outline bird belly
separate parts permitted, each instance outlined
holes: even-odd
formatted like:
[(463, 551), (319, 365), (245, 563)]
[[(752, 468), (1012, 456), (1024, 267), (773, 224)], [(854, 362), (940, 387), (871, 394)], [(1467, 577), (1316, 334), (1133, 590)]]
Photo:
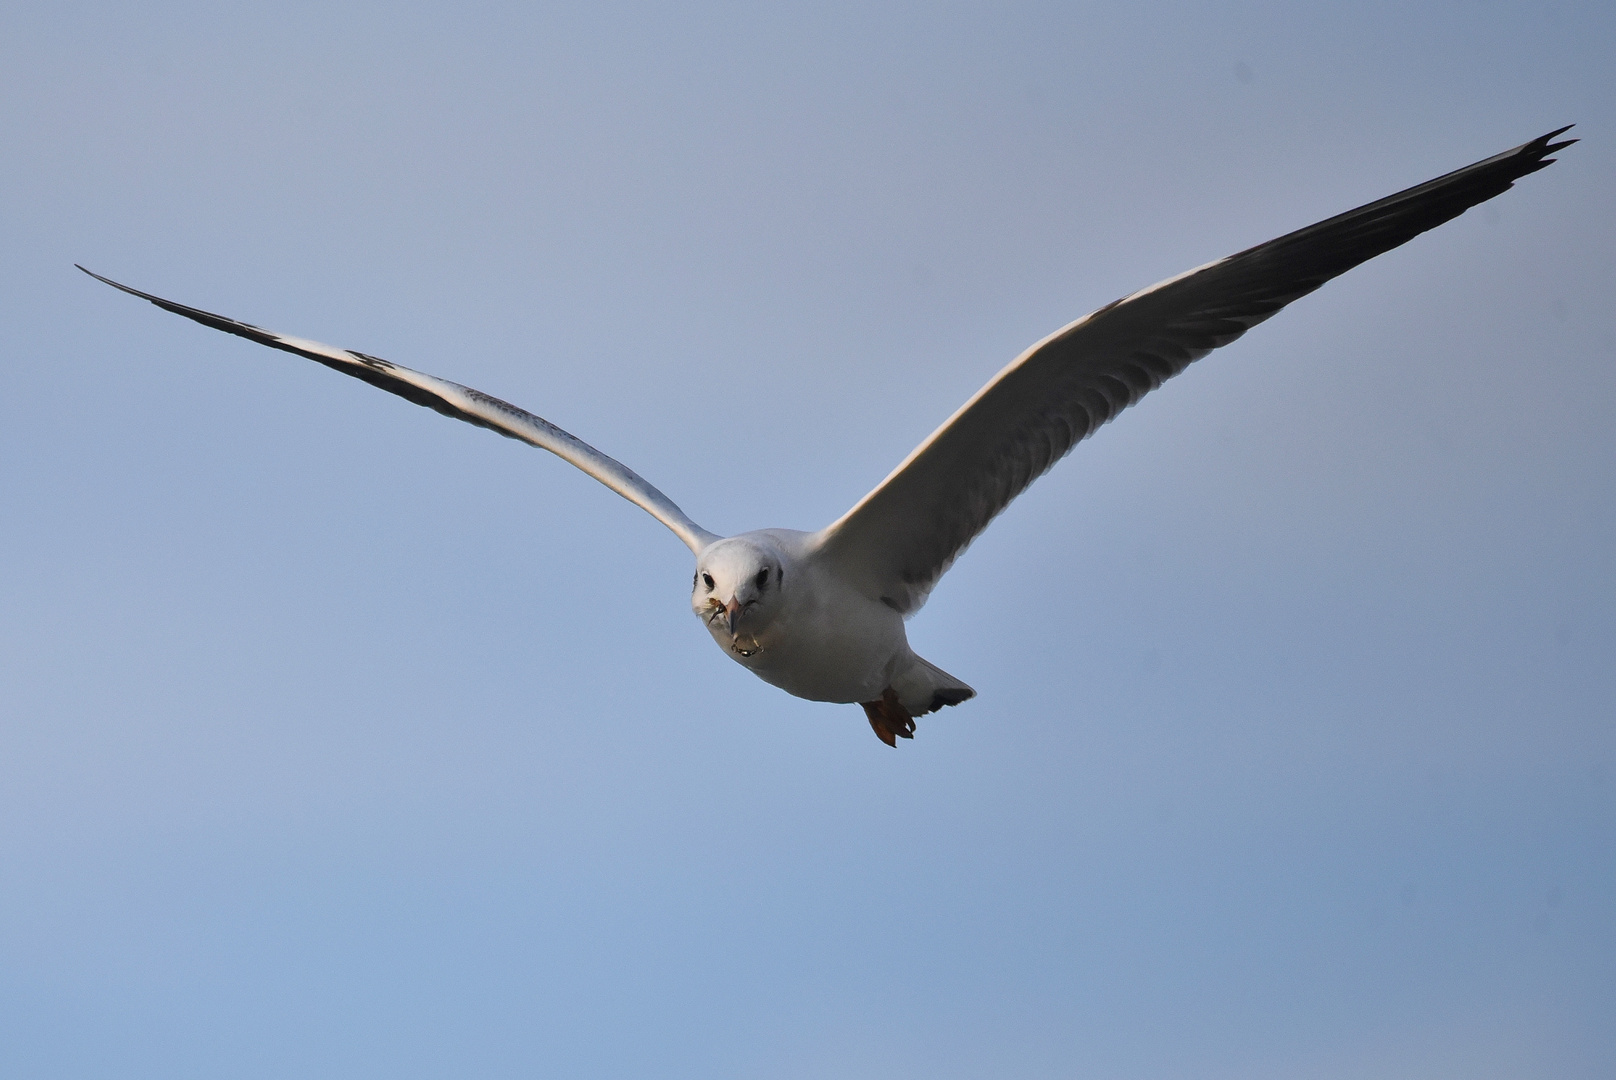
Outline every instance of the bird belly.
[(852, 703), (879, 699), (909, 651), (902, 617), (893, 610), (849, 591), (846, 595), (818, 596), (818, 603), (795, 605), (753, 639), (742, 638), (742, 645), (756, 650), (748, 657), (716, 627), (712, 635), (729, 656), (763, 680), (798, 697), (823, 702)]
[[(850, 653), (835, 646), (843, 643), (837, 642), (830, 648), (795, 648), (777, 652), (765, 662), (743, 663), (759, 678), (797, 697), (820, 702), (851, 703), (879, 699), (890, 678), (892, 652), (862, 651)], [(760, 653), (756, 661), (765, 660)]]

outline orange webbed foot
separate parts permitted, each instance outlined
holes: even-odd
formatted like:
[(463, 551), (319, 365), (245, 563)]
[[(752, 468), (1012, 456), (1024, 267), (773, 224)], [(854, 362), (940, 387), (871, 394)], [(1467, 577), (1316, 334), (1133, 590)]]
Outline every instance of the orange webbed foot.
[(878, 738), (887, 745), (895, 747), (897, 738), (912, 739), (915, 728), (914, 719), (899, 700), (895, 690), (888, 686), (878, 701), (861, 703), (871, 726)]

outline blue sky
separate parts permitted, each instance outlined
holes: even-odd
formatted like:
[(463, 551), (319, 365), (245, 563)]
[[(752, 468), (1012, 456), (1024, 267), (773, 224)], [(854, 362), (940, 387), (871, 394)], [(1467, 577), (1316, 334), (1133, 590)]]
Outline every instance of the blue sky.
[[(1615, 18), (1600, 4), (730, 6), (18, 4), (0, 15), (0, 773), (0, 1073), (22, 1077), (1607, 1077), (1616, 1066), (1616, 439)], [(557, 460), (112, 293), (70, 264), (250, 322), (387, 357), (521, 403), (632, 465), (712, 530), (819, 526), (838, 516), (1009, 358), (1052, 329), (1135, 288), (1573, 123), (1584, 141), (1495, 201), (1334, 282), (1145, 399), (1039, 482), (960, 561), (910, 628), (916, 649), (981, 692), (888, 751), (855, 709), (795, 701), (729, 664), (687, 612), (689, 553), (650, 518)]]

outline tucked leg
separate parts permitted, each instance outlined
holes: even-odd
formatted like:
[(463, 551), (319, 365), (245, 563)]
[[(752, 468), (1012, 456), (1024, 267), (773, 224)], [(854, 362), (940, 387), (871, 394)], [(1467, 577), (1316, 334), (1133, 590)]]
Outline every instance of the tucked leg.
[(883, 692), (882, 698), (876, 701), (861, 703), (871, 726), (878, 738), (887, 745), (895, 747), (897, 737), (912, 739), (915, 727), (913, 718), (900, 702), (896, 691), (889, 687)]

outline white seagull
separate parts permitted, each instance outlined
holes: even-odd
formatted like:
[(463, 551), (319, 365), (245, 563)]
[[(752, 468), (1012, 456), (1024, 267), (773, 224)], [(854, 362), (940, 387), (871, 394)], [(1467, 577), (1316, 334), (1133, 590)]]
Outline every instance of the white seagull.
[(1007, 365), (845, 515), (817, 532), (767, 528), (724, 538), (696, 524), (669, 498), (627, 467), (545, 420), (487, 394), (361, 353), (273, 332), (153, 296), (82, 269), (99, 280), (199, 323), (316, 361), (423, 406), (552, 452), (645, 510), (677, 535), (696, 556), (691, 607), (726, 655), (772, 685), (807, 700), (861, 704), (876, 735), (889, 746), (914, 734), (914, 718), (974, 697), (974, 689), (911, 651), (904, 620), (918, 611), (943, 573), (999, 512), (1082, 439), (1192, 362), (1234, 339), (1326, 281), (1509, 189), (1515, 180), (1553, 162), (1549, 155), (1577, 140), (1553, 141), (1562, 128), (1499, 155), (1172, 278), (1105, 306), (1045, 337)]

